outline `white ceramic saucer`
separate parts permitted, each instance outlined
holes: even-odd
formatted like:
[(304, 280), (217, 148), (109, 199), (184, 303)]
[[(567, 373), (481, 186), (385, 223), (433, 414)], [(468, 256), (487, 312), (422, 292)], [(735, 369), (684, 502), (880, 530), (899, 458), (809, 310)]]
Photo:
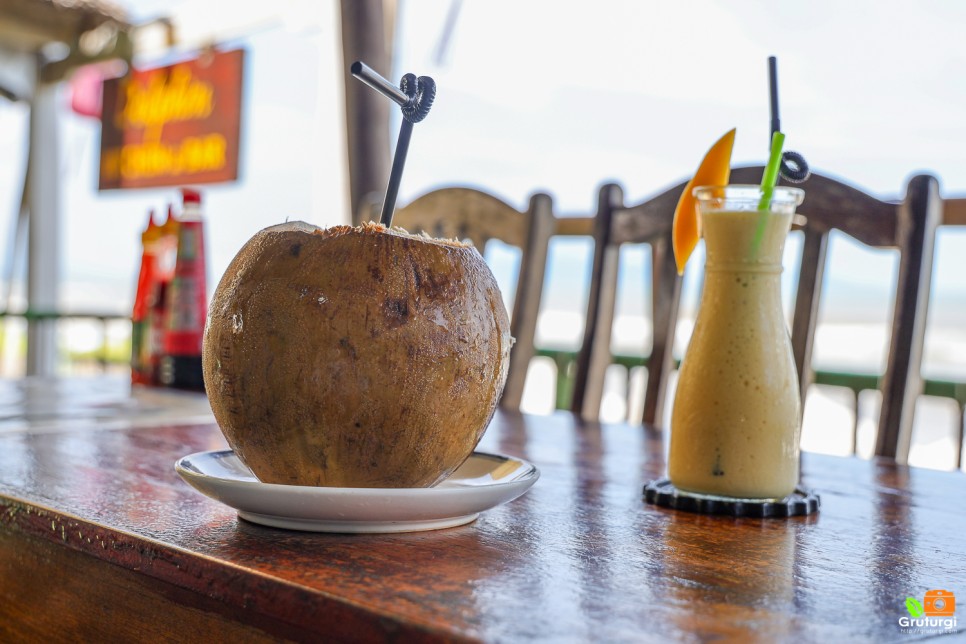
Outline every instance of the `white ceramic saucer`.
[(240, 517), (259, 524), (295, 530), (348, 533), (385, 533), (429, 530), (456, 526), (471, 522), (482, 512), (517, 498), (529, 489), (539, 477), (538, 469), (528, 462), (505, 456), (475, 452), (449, 477), (434, 487), (412, 489), (315, 487), (266, 484), (259, 481), (231, 450), (196, 453), (179, 459), (174, 468), (184, 480), (200, 492), (237, 510)]

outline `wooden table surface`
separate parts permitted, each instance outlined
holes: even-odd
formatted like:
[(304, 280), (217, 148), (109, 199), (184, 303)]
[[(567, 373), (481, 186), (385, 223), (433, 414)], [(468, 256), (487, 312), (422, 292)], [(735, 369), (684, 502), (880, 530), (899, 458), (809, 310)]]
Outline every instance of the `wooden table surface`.
[(87, 423), (35, 431), (28, 426), (0, 432), (0, 641), (75, 640), (289, 640), (682, 641), (907, 642), (928, 636), (900, 631), (907, 596), (922, 600), (927, 590), (946, 589), (960, 597), (953, 637), (963, 637), (966, 619), (966, 476), (860, 460), (805, 454), (803, 483), (822, 494), (822, 510), (815, 516), (785, 520), (703, 516), (653, 507), (642, 502), (641, 485), (664, 472), (662, 434), (638, 427), (579, 423), (571, 415), (527, 416), (498, 413), (479, 449), (524, 457), (537, 465), (543, 476), (523, 498), (486, 512), (470, 525), (438, 531), (389, 535), (333, 535), (276, 530), (238, 520), (234, 511), (194, 491), (177, 476), (172, 465), (182, 455), (226, 446), (214, 424), (120, 427)]

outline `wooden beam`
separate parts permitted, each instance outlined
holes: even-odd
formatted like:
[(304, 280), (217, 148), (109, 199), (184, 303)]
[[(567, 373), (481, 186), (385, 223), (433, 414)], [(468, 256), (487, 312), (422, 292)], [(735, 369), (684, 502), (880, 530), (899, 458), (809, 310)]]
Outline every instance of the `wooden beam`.
[(389, 174), (390, 162), (389, 101), (351, 75), (349, 68), (353, 61), (360, 60), (387, 78), (391, 78), (392, 25), (387, 25), (387, 17), (383, 0), (341, 0), (341, 8), (348, 164), (350, 206), (354, 224), (358, 222), (363, 204), (370, 202), (372, 193), (384, 194)]
[(594, 216), (580, 216), (578, 217), (561, 217), (556, 220), (556, 230), (554, 234), (564, 236), (592, 236), (594, 227)]
[(966, 226), (966, 198), (952, 198), (950, 199), (945, 199), (943, 203), (943, 212), (941, 225), (959, 225)]
[[(593, 217), (585, 216), (565, 216), (557, 218), (556, 235), (565, 236), (591, 236), (593, 231)], [(943, 211), (941, 225), (946, 226), (966, 226), (966, 197), (944, 199), (943, 204)]]

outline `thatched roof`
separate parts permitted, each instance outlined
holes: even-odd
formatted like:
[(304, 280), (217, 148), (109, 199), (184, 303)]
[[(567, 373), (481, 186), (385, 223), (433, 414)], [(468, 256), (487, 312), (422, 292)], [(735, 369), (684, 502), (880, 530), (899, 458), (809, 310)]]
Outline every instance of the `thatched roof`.
[(130, 25), (125, 11), (121, 6), (105, 0), (3, 0), (0, 4), (0, 46), (20, 51), (35, 51), (51, 42), (62, 42), (73, 47), (80, 35), (106, 23), (115, 23), (120, 30), (126, 30)]
[[(0, 53), (5, 55), (0, 60), (33, 55), (51, 43), (61, 43), (67, 47), (66, 56), (48, 61), (42, 65), (41, 76), (44, 81), (51, 82), (61, 80), (77, 67), (111, 58), (130, 60), (133, 49), (129, 34), (131, 26), (123, 8), (106, 0), (1, 0), (0, 5)], [(18, 95), (15, 91), (7, 90), (3, 95), (10, 96)]]

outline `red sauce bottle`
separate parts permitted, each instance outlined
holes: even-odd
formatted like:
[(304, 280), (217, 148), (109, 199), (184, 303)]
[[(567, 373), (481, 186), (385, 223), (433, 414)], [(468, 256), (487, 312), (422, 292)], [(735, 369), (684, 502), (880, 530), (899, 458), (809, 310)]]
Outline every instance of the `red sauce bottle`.
[(177, 388), (204, 391), (204, 386), (201, 363), (202, 343), (207, 311), (206, 270), (204, 247), (204, 225), (201, 206), (201, 194), (194, 190), (183, 189), (183, 209), (178, 226), (178, 245), (173, 277), (167, 291), (167, 303), (165, 315), (163, 353), (160, 372), (162, 384)]

